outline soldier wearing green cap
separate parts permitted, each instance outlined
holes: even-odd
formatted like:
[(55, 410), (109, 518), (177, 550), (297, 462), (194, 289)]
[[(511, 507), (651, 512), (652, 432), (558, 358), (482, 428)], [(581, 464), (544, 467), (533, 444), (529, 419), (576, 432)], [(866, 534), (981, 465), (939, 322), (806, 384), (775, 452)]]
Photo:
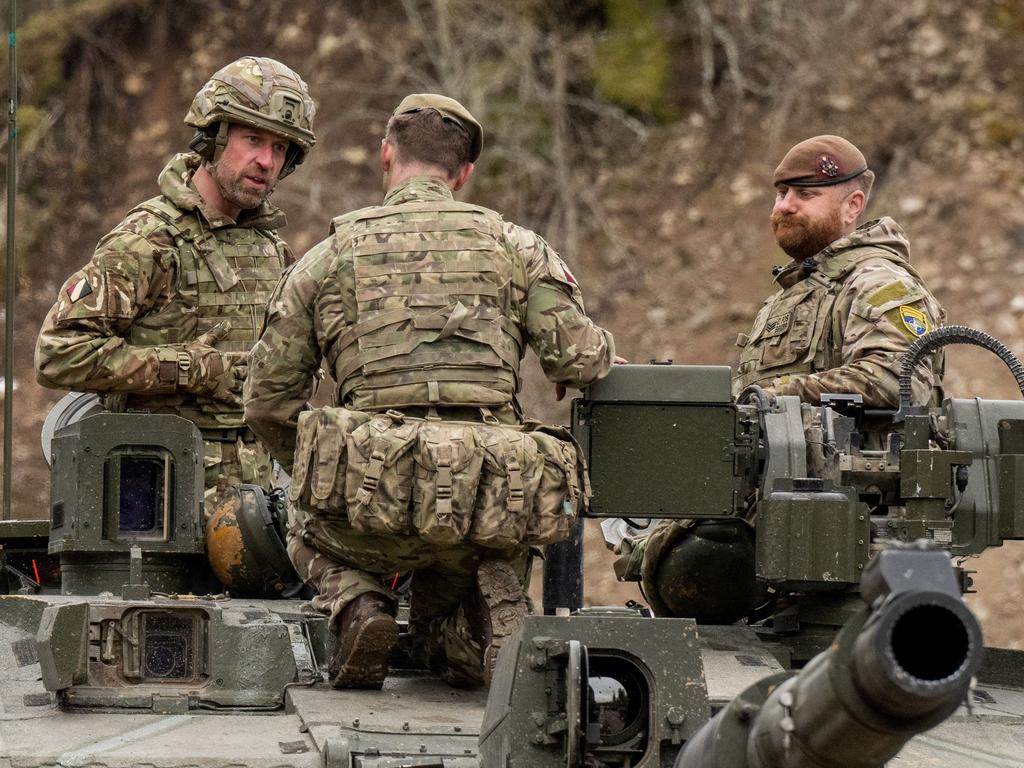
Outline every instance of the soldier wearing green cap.
[[(775, 201), (770, 220), (779, 246), (792, 258), (789, 264), (776, 270), (775, 281), (779, 288), (762, 306), (749, 333), (739, 335), (740, 359), (734, 382), (735, 394), (754, 383), (777, 395), (796, 395), (808, 403), (818, 403), (825, 393), (861, 394), (865, 406), (888, 408), (898, 404), (899, 361), (904, 351), (919, 337), (944, 323), (945, 313), (910, 263), (908, 239), (897, 223), (887, 216), (857, 225), (866, 206), (874, 178), (861, 151), (843, 137), (824, 134), (799, 143), (789, 151), (774, 171)], [(915, 404), (941, 403), (943, 363), (941, 352), (926, 357), (917, 368), (912, 383)]]
[(36, 377), (43, 386), (99, 392), (107, 409), (176, 414), (194, 421), (204, 436), (208, 504), (229, 485), (252, 483), (271, 487), (271, 456), (244, 424), (240, 394), (249, 350), (259, 334), (266, 302), (283, 269), (294, 259), (277, 233), (286, 218), (268, 199), (277, 182), (300, 164), (314, 144), (313, 123), (315, 108), (304, 81), (290, 68), (270, 58), (246, 56), (222, 68), (196, 93), (184, 122), (196, 129), (189, 152), (174, 156), (159, 175), (159, 195), (136, 206), (98, 245), (89, 263), (64, 282), (39, 334), (35, 354)]
[[(527, 615), (528, 546), (564, 538), (586, 495), (586, 478), (572, 442), (562, 428), (525, 424), (518, 401), (520, 360), (529, 345), (556, 387), (582, 387), (605, 375), (615, 360), (612, 338), (585, 315), (579, 286), (566, 265), (543, 239), (486, 208), (453, 199), (470, 177), (482, 145), (482, 127), (464, 106), (449, 97), (415, 93), (402, 101), (391, 117), (379, 152), (385, 191), (384, 203), (337, 217), (328, 238), (313, 248), (285, 275), (272, 297), (265, 329), (253, 352), (244, 394), (246, 421), (291, 472), (289, 553), (301, 576), (319, 592), (312, 605), (328, 614), (337, 640), (328, 673), (336, 687), (381, 687), (398, 634), (392, 585), (396, 572), (412, 572), (409, 639), (414, 650), (453, 685), (487, 685), (498, 648)], [(334, 376), (334, 406), (306, 411), (320, 364)]]

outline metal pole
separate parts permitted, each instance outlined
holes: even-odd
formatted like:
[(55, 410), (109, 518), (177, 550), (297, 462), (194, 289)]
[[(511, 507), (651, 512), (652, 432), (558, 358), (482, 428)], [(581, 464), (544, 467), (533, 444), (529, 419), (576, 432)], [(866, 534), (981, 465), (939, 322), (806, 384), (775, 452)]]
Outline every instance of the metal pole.
[(12, 520), (12, 449), (13, 443), (14, 323), (16, 290), (15, 218), (16, 178), (16, 148), (17, 132), (16, 127), (17, 105), (16, 33), (17, 17), (17, 0), (10, 0), (9, 47), (9, 97), (8, 120), (7, 200), (6, 263), (4, 374), (4, 389), (3, 520)]

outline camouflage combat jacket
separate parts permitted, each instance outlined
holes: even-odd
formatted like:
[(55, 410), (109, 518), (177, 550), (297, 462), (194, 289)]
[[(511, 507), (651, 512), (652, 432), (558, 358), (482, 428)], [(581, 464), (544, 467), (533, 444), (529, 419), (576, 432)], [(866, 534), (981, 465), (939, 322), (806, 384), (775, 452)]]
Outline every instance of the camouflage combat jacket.
[(369, 411), (412, 406), (481, 406), (503, 408), (509, 414), (519, 385), (519, 363), (527, 344), (534, 349), (549, 380), (582, 388), (606, 374), (615, 355), (611, 335), (586, 317), (579, 286), (558, 255), (537, 234), (507, 222), (492, 210), (456, 202), (446, 184), (431, 177), (415, 177), (389, 192), (382, 206), (356, 211), (334, 220), (331, 236), (310, 250), (284, 277), (272, 297), (265, 329), (252, 354), (244, 393), (246, 421), (284, 466), (291, 467), (297, 415), (311, 395), (316, 369), (324, 359), (337, 380), (336, 404)]
[[(805, 402), (818, 403), (823, 392), (862, 394), (865, 406), (896, 407), (899, 399), (899, 368), (901, 356), (914, 340), (945, 323), (945, 313), (909, 262), (909, 244), (900, 226), (888, 217), (866, 223), (806, 261), (790, 264), (775, 277), (781, 289), (765, 301), (749, 334), (739, 335), (740, 359), (733, 385), (735, 395), (751, 384), (773, 387), (778, 394), (799, 396)], [(925, 358), (916, 369), (913, 381), (914, 404), (937, 404), (942, 398), (943, 357), (941, 351)]]
[(271, 292), (291, 257), (275, 230), (285, 224), (284, 214), (268, 203), (240, 214), (237, 223), (207, 204), (190, 182), (200, 160), (196, 154), (181, 154), (172, 159), (159, 176), (160, 195), (137, 206), (99, 243), (89, 263), (66, 281), (42, 326), (35, 351), (36, 376), (43, 386), (101, 392), (110, 410), (140, 410), (176, 414), (189, 419), (202, 428), (233, 428), (243, 426), (241, 407), (176, 389), (178, 351), (188, 342), (222, 322), (230, 330), (215, 346), (222, 351), (247, 352), (255, 342)]

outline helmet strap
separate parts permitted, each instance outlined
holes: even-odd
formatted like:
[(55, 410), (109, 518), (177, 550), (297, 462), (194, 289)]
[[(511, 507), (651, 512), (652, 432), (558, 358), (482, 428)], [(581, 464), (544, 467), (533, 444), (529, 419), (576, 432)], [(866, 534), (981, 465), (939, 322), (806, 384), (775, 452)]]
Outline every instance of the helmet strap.
[(220, 121), (212, 153), (210, 159), (210, 163), (215, 163), (219, 158), (225, 149), (228, 139), (229, 123), (225, 120)]
[(301, 146), (294, 141), (290, 141), (285, 160), (281, 170), (278, 176), (278, 180), (292, 173), (304, 158), (304, 152)]

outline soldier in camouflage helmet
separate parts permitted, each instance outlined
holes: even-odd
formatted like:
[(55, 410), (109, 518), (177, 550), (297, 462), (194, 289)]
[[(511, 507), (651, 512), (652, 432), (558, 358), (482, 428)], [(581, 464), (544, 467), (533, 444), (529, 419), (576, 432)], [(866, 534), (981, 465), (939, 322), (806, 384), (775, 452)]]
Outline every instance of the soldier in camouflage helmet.
[[(527, 345), (534, 349), (547, 376), (559, 386), (582, 387), (605, 375), (615, 359), (611, 335), (586, 317), (578, 284), (562, 260), (539, 236), (482, 207), (455, 201), (452, 196), (469, 180), (482, 144), (481, 126), (458, 101), (435, 94), (415, 94), (403, 100), (390, 119), (380, 153), (386, 195), (383, 204), (337, 217), (328, 236), (287, 272), (272, 297), (265, 330), (254, 349), (244, 393), (246, 421), (283, 465), (291, 468), (297, 437), (302, 445), (306, 403), (322, 360), (337, 382), (335, 402), (349, 413), (384, 412), (396, 423), (423, 417), (459, 430), (458, 422), (517, 425), (522, 419), (517, 400), (520, 361)], [(371, 534), (354, 527), (351, 486), (345, 503), (322, 514), (291, 495), (289, 553), (301, 576), (319, 591), (313, 605), (328, 613), (338, 638), (328, 674), (336, 687), (379, 687), (385, 678), (389, 654), (397, 640), (394, 597), (388, 588), (395, 573), (412, 571), (410, 633), (424, 642), (429, 663), (455, 685), (487, 684), (496, 649), (527, 615), (528, 548), (515, 541), (501, 549), (485, 548), (465, 539), (441, 546), (414, 533)], [(318, 446), (331, 465), (344, 455), (346, 435), (339, 432)], [(354, 437), (347, 433), (350, 477)], [(303, 469), (297, 457), (292, 489)], [(392, 452), (384, 452), (379, 461), (387, 466)], [(438, 464), (438, 489), (445, 469)]]
[[(861, 153), (852, 143), (838, 136), (824, 135), (805, 140), (792, 148), (773, 173), (776, 198), (770, 220), (778, 243), (793, 261), (775, 272), (779, 290), (765, 301), (749, 334), (739, 335), (740, 359), (734, 382), (736, 395), (752, 383), (765, 387), (770, 395), (797, 395), (805, 402), (818, 403), (824, 393), (859, 393), (867, 407), (895, 407), (898, 402), (899, 360), (911, 343), (944, 322), (944, 312), (909, 262), (909, 245), (903, 230), (888, 216), (856, 226), (866, 205), (874, 177)], [(913, 393), (916, 404), (938, 404), (942, 397), (942, 354), (926, 357), (914, 372)]]
[(273, 59), (246, 56), (222, 68), (197, 92), (184, 122), (197, 129), (190, 152), (173, 157), (159, 176), (160, 195), (136, 206), (98, 245), (90, 262), (64, 282), (40, 332), (35, 353), (36, 378), (45, 386), (100, 392), (107, 409), (172, 413), (192, 420), (204, 434), (207, 496), (243, 481), (269, 487), (272, 478), (270, 454), (244, 425), (240, 395), (249, 351), (259, 332), (268, 295), (293, 256), (275, 231), (286, 223), (283, 213), (267, 201), (277, 181), (295, 168), (314, 144), (313, 123), (315, 109), (305, 83), (294, 71)]

